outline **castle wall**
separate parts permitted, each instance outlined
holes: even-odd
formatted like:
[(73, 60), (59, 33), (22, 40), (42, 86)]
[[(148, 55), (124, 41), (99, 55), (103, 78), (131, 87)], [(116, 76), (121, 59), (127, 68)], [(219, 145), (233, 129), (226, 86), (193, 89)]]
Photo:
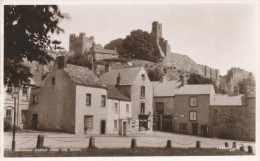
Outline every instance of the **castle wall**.
[(85, 33), (80, 33), (79, 36), (74, 35), (76, 34), (72, 34), (70, 35), (69, 46), (69, 50), (70, 52), (74, 52), (74, 53), (78, 52), (82, 54), (84, 54), (84, 53), (89, 51), (92, 46), (92, 45), (94, 42), (94, 37), (89, 37), (89, 38), (85, 36)]

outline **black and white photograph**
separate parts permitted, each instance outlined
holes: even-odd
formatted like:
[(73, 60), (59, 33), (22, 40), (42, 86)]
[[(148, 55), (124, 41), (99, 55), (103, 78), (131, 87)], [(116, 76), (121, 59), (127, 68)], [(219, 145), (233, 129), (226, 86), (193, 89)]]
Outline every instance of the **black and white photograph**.
[(259, 160), (259, 99), (259, 35), (260, 5), (258, 0), (228, 0), (218, 1), (214, 0), (194, 1), (93, 1), (20, 1), (2, 0), (1, 5), (1, 58), (1, 92), (0, 159), (78, 159), (135, 159), (172, 160), (176, 159), (191, 160), (208, 159), (219, 160)]

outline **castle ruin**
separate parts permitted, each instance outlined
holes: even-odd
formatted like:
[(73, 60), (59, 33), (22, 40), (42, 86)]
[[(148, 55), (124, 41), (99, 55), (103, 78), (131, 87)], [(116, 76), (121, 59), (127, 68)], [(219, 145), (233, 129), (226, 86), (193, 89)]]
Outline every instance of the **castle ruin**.
[(85, 33), (81, 32), (80, 34), (79, 32), (79, 36), (77, 36), (74, 34), (70, 34), (69, 45), (69, 51), (73, 53), (73, 54), (78, 53), (83, 54), (89, 52), (91, 47), (92, 47), (94, 43), (95, 43), (94, 38), (93, 36), (87, 37), (86, 37)]
[(160, 56), (165, 57), (166, 57), (168, 53), (169, 55), (171, 48), (170, 50), (170, 45), (169, 45), (167, 40), (165, 40), (162, 36), (162, 24), (157, 21), (154, 21), (152, 24), (152, 29), (151, 34), (154, 39), (156, 42), (158, 49), (159, 47)]

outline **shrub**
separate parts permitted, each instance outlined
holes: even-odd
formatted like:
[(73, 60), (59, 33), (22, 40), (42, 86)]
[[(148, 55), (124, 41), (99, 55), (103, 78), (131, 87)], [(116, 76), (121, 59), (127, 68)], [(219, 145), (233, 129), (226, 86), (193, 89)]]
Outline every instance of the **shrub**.
[[(9, 132), (13, 130), (13, 126), (9, 120), (5, 119), (4, 120), (4, 130), (5, 132)], [(21, 131), (21, 128), (19, 126), (15, 126), (15, 130), (17, 131)]]

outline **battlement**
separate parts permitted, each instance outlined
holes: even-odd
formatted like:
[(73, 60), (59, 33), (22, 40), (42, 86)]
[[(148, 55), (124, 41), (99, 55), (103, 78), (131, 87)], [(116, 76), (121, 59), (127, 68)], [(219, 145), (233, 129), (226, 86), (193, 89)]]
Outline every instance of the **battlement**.
[(76, 34), (70, 34), (69, 47), (69, 51), (72, 52), (78, 52), (82, 54), (83, 54), (89, 51), (92, 46), (94, 42), (94, 36), (86, 37), (86, 34), (84, 32), (80, 32), (78, 37)]

